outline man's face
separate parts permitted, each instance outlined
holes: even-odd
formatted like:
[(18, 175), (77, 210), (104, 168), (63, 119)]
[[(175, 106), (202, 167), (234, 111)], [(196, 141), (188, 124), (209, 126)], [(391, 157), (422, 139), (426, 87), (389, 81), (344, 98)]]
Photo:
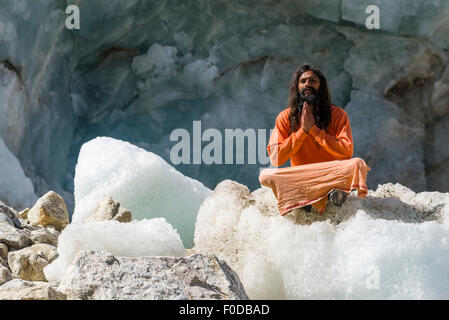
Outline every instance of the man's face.
[(317, 94), (320, 86), (320, 81), (318, 76), (312, 71), (307, 71), (302, 74), (301, 75), (298, 82), (298, 88), (302, 96), (307, 96), (313, 93)]

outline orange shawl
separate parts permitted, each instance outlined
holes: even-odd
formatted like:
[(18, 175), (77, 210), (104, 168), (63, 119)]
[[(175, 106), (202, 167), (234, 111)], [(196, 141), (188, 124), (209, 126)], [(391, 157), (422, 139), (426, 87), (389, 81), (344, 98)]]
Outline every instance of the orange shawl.
[(259, 180), (262, 185), (271, 188), (278, 201), (279, 214), (283, 215), (297, 208), (312, 204), (321, 215), (324, 211), (327, 203), (327, 195), (334, 189), (342, 190), (349, 193), (353, 189), (358, 189), (358, 198), (365, 198), (368, 191), (366, 184), (367, 172), (371, 169), (362, 158), (353, 158), (346, 160), (337, 160), (315, 163), (284, 168), (268, 168), (263, 170), (259, 176)]

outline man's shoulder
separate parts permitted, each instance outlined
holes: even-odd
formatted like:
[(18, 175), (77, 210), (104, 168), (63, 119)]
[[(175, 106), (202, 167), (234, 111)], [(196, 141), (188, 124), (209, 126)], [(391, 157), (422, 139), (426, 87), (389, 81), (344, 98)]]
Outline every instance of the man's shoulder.
[(332, 117), (337, 117), (339, 118), (343, 116), (347, 116), (347, 115), (346, 111), (342, 108), (338, 106), (331, 104), (331, 111)]
[(330, 105), (331, 107), (332, 112), (337, 112), (342, 113), (340, 112), (345, 112), (343, 108), (333, 104)]
[(284, 120), (288, 119), (290, 112), (290, 108), (288, 107), (284, 109), (278, 114), (277, 119), (278, 120)]
[(289, 119), (290, 109), (291, 108), (287, 107), (278, 114), (276, 118), (276, 127), (281, 130), (283, 130), (287, 132), (290, 130), (290, 121)]

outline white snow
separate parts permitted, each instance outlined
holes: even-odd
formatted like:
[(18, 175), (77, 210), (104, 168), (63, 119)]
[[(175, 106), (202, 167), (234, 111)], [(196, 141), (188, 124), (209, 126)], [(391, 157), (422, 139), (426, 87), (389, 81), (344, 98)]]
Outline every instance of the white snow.
[(156, 42), (150, 47), (145, 55), (139, 56), (133, 59), (132, 67), (133, 71), (138, 75), (142, 75), (151, 72), (153, 77), (166, 77), (173, 76), (175, 67), (175, 61), (177, 53), (176, 47), (168, 46), (162, 46)]
[(74, 185), (75, 209), (72, 218), (72, 223), (82, 222), (87, 218), (100, 200), (107, 195), (132, 212), (133, 219), (138, 220), (146, 218), (163, 217), (179, 232), (186, 248), (193, 246), (193, 236), (194, 224), (198, 210), (201, 204), (211, 191), (199, 182), (183, 175), (155, 154), (140, 148), (127, 142), (105, 137), (98, 137), (84, 144), (81, 149), (75, 171)]
[(199, 211), (195, 231), (195, 251), (215, 254), (227, 262), (238, 274), (248, 294), (251, 299), (449, 299), (449, 194), (434, 192), (417, 193), (399, 184), (380, 185), (376, 191), (370, 191), (366, 199), (358, 199), (354, 191), (340, 209), (329, 203), (326, 211), (329, 220), (311, 223), (309, 217), (318, 213), (293, 212), (280, 217), (276, 205), (276, 200), (269, 188), (262, 188), (250, 193), (246, 187), (231, 181), (225, 181), (218, 185), (213, 194), (205, 200)]
[(114, 255), (130, 257), (147, 256), (185, 256), (185, 251), (180, 236), (173, 227), (162, 218), (146, 219), (138, 221), (132, 221), (128, 223), (121, 223), (117, 221), (108, 221), (77, 223), (69, 224), (62, 232), (58, 240), (58, 251), (59, 257), (44, 269), (45, 277), (50, 281), (60, 282), (62, 279), (67, 268), (80, 250), (99, 250), (108, 251)]
[(34, 192), (34, 188), (30, 179), (26, 177), (19, 161), (9, 150), (0, 136), (0, 199), (17, 210), (26, 208), (27, 207), (31, 208), (34, 204), (37, 198)]

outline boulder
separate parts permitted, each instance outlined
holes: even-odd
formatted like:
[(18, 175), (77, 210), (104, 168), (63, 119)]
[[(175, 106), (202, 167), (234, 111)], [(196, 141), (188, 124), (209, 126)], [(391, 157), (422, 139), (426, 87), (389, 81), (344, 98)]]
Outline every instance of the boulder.
[(3, 221), (0, 221), (0, 242), (6, 244), (6, 245), (15, 249), (20, 249), (30, 245), (31, 243), (30, 237), (26, 231), (20, 230)]
[(128, 222), (132, 220), (131, 212), (125, 208), (121, 206), (119, 202), (114, 201), (112, 197), (106, 196), (101, 200), (100, 200), (95, 208), (92, 212), (90, 216), (85, 220), (86, 222), (91, 221), (99, 221), (112, 220), (116, 220), (120, 222)]
[(25, 281), (21, 279), (14, 279), (0, 286), (0, 300), (65, 300), (66, 296), (59, 292), (48, 283), (39, 281), (35, 282)]
[(58, 245), (58, 238), (60, 234), (60, 232), (56, 230), (53, 226), (50, 226), (46, 228), (42, 228), (35, 230), (31, 231), (31, 240), (33, 244), (41, 243), (45, 243), (50, 244), (56, 246)]
[(35, 205), (29, 210), (28, 215), (28, 219), (31, 225), (35, 226), (37, 225), (41, 225), (45, 227), (51, 225), (55, 227), (59, 231), (63, 230), (69, 222), (69, 216), (66, 205), (62, 197), (53, 191), (49, 191), (37, 201)]
[(195, 254), (187, 257), (153, 256), (139, 257), (116, 257), (105, 251), (87, 251), (81, 250), (72, 264), (67, 270), (57, 290), (66, 294), (68, 299), (97, 300), (120, 300), (124, 299), (151, 300), (190, 299), (194, 300), (211, 299), (248, 299), (242, 284), (237, 275), (225, 262), (212, 255)]
[(0, 221), (3, 221), (11, 225), (12, 226), (14, 226), (14, 223), (10, 217), (2, 212), (0, 212)]
[(7, 267), (3, 266), (0, 263), (0, 286), (9, 281), (13, 279), (12, 275), (10, 271)]
[(28, 219), (28, 216), (29, 208), (27, 208), (21, 211), (17, 214), (18, 218), (22, 219), (26, 219), (24, 220)]
[(12, 208), (7, 206), (2, 202), (0, 200), (0, 220), (3, 220), (14, 226), (19, 227), (17, 228), (22, 228), (22, 226), (20, 222), (17, 218), (17, 212)]
[(0, 258), (6, 259), (8, 254), (8, 249), (7, 245), (3, 244), (5, 243), (0, 243)]
[(0, 212), (1, 212), (7, 215), (11, 218), (16, 217), (16, 211), (12, 208), (8, 206), (4, 203), (1, 200), (0, 203)]
[(43, 272), (44, 267), (46, 266), (58, 257), (57, 248), (52, 245), (39, 243), (41, 244), (35, 244), (30, 247), (8, 253), (8, 264), (14, 276), (24, 280), (35, 281), (47, 281)]
[(0, 257), (0, 266), (8, 267), (8, 264), (5, 258)]

